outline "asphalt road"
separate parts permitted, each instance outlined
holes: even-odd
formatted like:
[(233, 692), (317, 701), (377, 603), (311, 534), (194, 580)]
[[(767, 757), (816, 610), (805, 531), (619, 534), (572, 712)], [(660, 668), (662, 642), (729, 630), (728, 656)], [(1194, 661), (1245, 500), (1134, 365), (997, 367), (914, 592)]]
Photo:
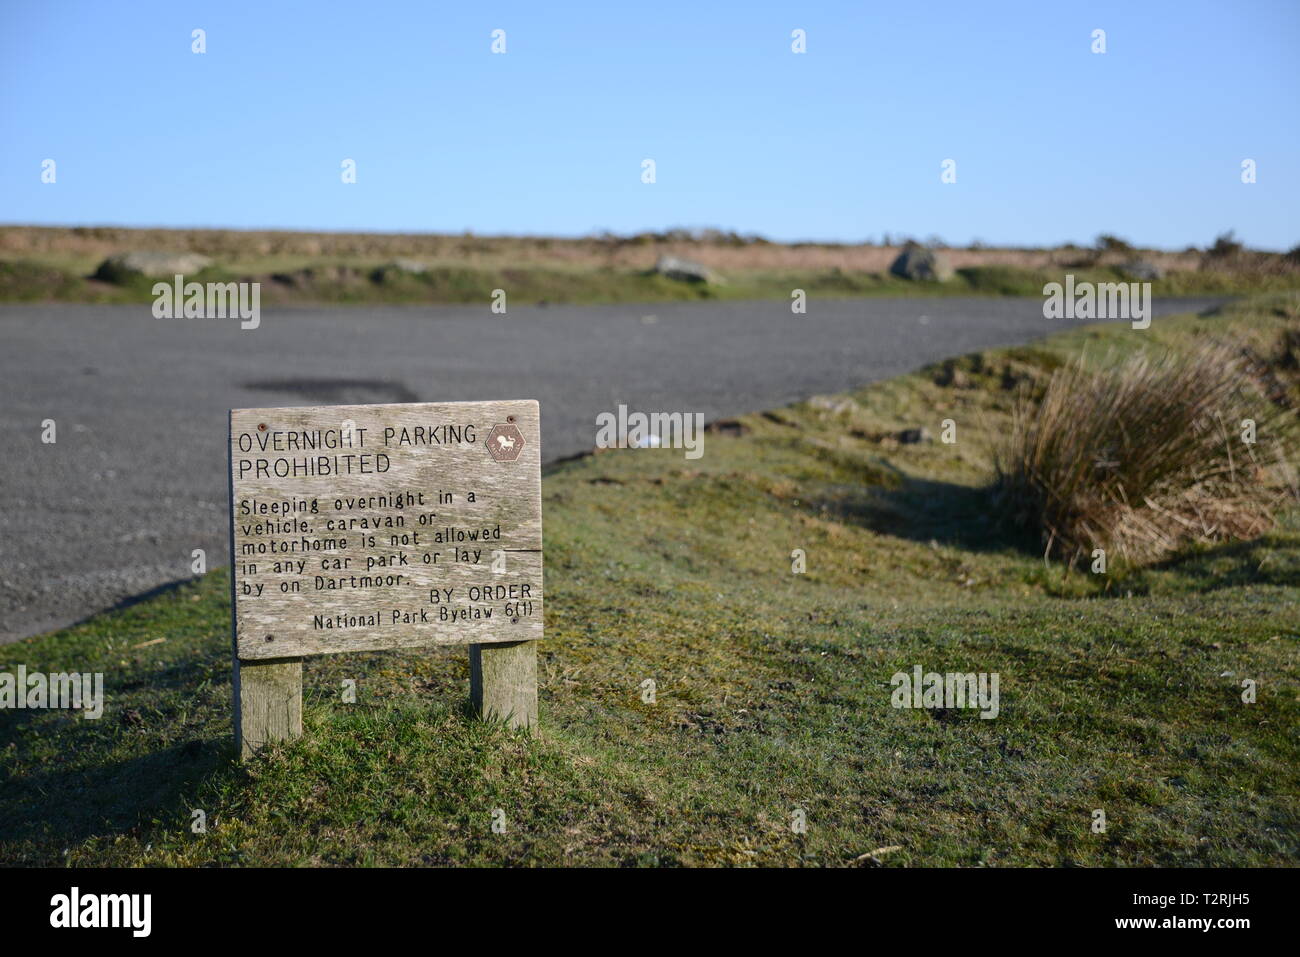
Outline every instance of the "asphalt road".
[[(545, 461), (592, 448), (597, 413), (625, 404), (633, 411), (702, 412), (708, 420), (759, 410), (901, 374), (940, 358), (989, 347), (1022, 343), (1060, 330), (1066, 323), (1043, 319), (1041, 300), (941, 299), (814, 300), (803, 317), (781, 302), (589, 307), (513, 307), (505, 317), (481, 307), (280, 309), (263, 311), (259, 329), (242, 331), (237, 320), (154, 319), (148, 305), (119, 307), (53, 305), (0, 307), (0, 492), (0, 644), (62, 626), (170, 582), (190, 577), (191, 549), (205, 548), (210, 567), (227, 564), (226, 412), (233, 407), (414, 401), (534, 398), (541, 402)], [(1156, 316), (1205, 309), (1212, 300), (1168, 300), (1156, 303)], [(56, 421), (56, 443), (41, 443), (42, 421)]]

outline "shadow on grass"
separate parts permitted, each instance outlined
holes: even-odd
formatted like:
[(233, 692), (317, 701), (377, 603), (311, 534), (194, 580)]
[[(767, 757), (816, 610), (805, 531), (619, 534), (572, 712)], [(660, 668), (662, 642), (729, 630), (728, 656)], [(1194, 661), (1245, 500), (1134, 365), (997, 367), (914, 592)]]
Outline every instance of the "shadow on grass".
[[(1045, 543), (1036, 531), (1015, 526), (995, 500), (993, 487), (973, 487), (932, 480), (908, 478), (897, 489), (865, 486), (859, 491), (840, 496), (825, 503), (842, 520), (884, 535), (924, 543), (933, 542), (975, 553), (1015, 553), (1041, 560)], [(1148, 574), (1165, 573), (1179, 577), (1198, 593), (1249, 585), (1300, 586), (1300, 552), (1293, 541), (1272, 536), (1191, 549), (1150, 566), (1130, 568), (1110, 582), (1112, 587), (1097, 589), (1096, 597), (1116, 597), (1149, 591)], [(1087, 563), (1077, 566), (1086, 577)]]
[(1277, 541), (1272, 535), (1252, 540), (1234, 542), (1192, 550), (1169, 558), (1152, 566), (1150, 570), (1170, 573), (1181, 577), (1197, 591), (1205, 592), (1249, 585), (1264, 585), (1284, 587), (1300, 587), (1300, 553), (1290, 543)]
[(932, 541), (974, 552), (996, 552), (1017, 551), (1032, 557), (1041, 557), (1043, 545), (1036, 533), (1017, 528), (1003, 518), (994, 500), (992, 489), (908, 477), (896, 488), (864, 486), (861, 491), (826, 503), (843, 521), (863, 527), (877, 533), (928, 544)]
[(160, 597), (174, 593), (183, 586), (191, 584), (197, 580), (193, 577), (187, 577), (170, 581), (156, 586), (138, 594), (126, 597), (106, 608), (95, 611), (80, 618), (62, 630), (72, 629), (86, 624), (105, 615), (123, 611)]
[[(31, 841), (37, 845), (64, 846), (95, 836), (103, 837), (127, 832), (178, 805), (182, 796), (194, 792), (201, 781), (222, 767), (230, 767), (234, 747), (224, 738), (194, 739), (125, 759), (82, 767), (66, 766), (34, 774), (0, 778), (5, 797), (0, 804), (0, 841)], [(77, 751), (77, 734), (68, 734), (64, 747)], [(88, 744), (87, 751), (93, 753), (93, 744)]]

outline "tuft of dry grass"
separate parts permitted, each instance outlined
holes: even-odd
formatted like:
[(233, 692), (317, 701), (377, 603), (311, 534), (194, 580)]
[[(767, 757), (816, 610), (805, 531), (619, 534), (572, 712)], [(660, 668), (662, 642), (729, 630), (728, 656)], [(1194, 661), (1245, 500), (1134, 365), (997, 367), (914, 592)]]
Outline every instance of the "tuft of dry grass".
[[(1267, 399), (1243, 351), (1221, 344), (1205, 344), (1191, 352), (1138, 353), (1122, 360), (1112, 355), (1090, 369), (1085, 356), (1053, 372), (1040, 399), (1022, 393), (1012, 429), (995, 452), (995, 497), (1004, 513), (1017, 524), (1042, 531), (1046, 555), (1056, 554), (1071, 564), (1099, 548), (1134, 565), (1154, 560), (1191, 543), (1253, 538), (1271, 529), (1280, 506), (1296, 497), (1294, 472), (1283, 453), (1295, 412)], [(1247, 442), (1245, 419), (1254, 421), (1255, 443)]]

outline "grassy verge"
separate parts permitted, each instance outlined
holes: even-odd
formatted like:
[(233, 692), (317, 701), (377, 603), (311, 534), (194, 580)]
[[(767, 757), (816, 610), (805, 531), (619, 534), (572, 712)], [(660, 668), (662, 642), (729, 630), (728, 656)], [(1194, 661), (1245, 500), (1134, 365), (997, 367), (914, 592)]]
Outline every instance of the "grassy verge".
[[(263, 304), (404, 305), (433, 304), (489, 304), (496, 289), (505, 290), (512, 305), (561, 305), (719, 301), (789, 300), (793, 289), (803, 289), (808, 296), (822, 299), (876, 296), (1042, 296), (1043, 287), (1071, 272), (1079, 282), (1109, 283), (1130, 281), (1118, 267), (1049, 270), (1008, 266), (964, 267), (949, 282), (912, 282), (879, 272), (831, 270), (803, 271), (795, 270), (737, 271), (726, 274), (722, 283), (711, 284), (676, 281), (643, 269), (524, 267), (481, 268), (462, 265), (432, 266), (420, 273), (403, 274), (384, 269), (382, 263), (323, 263), (276, 274), (212, 266), (185, 279), (200, 282), (258, 281)], [(103, 304), (151, 304), (153, 280), (141, 276), (118, 284), (101, 281), (72, 269), (38, 261), (0, 261), (0, 302), (69, 302)], [(1191, 271), (1171, 274), (1152, 284), (1152, 296), (1236, 295), (1250, 292), (1300, 289), (1300, 272), (1263, 276)]]
[[(1204, 335), (1227, 336), (1262, 350), (1300, 322), (1300, 296), (1236, 306), (1214, 316), (1159, 320), (1144, 334), (1119, 326), (1080, 328), (1030, 347), (969, 356), (858, 392), (746, 417), (710, 435), (698, 462), (669, 450), (613, 451), (558, 465), (546, 475), (547, 637), (540, 649), (541, 727), (531, 736), (480, 723), (464, 714), (469, 671), (464, 653), (380, 654), (309, 659), (304, 737), (240, 767), (231, 760), (227, 577), (219, 571), (143, 603), (0, 651), (0, 669), (105, 671), (107, 708), (98, 722), (55, 712), (0, 712), (0, 860), (40, 864), (1125, 865), (1294, 865), (1300, 861), (1300, 621), (1300, 514), (1259, 540), (1180, 553), (1157, 567), (1095, 576), (1044, 564), (1038, 543), (1010, 535), (991, 519), (985, 491), (991, 441), (1008, 425), (1017, 382), (1052, 369), (1080, 351), (1184, 348)], [(892, 709), (890, 676), (918, 665), (933, 671), (998, 672), (1001, 714)], [(957, 443), (898, 444), (895, 433), (922, 425), (937, 435), (943, 418), (957, 423)], [(358, 704), (339, 701), (342, 679), (358, 679)], [(207, 834), (190, 832), (193, 808), (207, 812)], [(807, 573), (791, 574), (792, 550), (805, 550)], [(1243, 704), (1241, 681), (1257, 681), (1258, 701)], [(796, 808), (807, 813), (806, 834), (790, 828)], [(645, 678), (657, 683), (656, 703), (641, 700)], [(1107, 831), (1092, 833), (1093, 810), (1105, 811)], [(492, 832), (493, 810), (505, 811), (506, 833)]]

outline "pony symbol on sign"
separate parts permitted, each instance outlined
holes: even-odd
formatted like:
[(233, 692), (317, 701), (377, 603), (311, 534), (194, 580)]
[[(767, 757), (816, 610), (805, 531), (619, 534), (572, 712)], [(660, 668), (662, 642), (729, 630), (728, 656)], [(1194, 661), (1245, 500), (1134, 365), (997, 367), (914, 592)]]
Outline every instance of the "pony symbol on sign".
[(517, 459), (524, 444), (524, 439), (518, 428), (513, 423), (493, 425), (486, 440), (486, 446), (493, 459), (499, 462), (511, 462)]

